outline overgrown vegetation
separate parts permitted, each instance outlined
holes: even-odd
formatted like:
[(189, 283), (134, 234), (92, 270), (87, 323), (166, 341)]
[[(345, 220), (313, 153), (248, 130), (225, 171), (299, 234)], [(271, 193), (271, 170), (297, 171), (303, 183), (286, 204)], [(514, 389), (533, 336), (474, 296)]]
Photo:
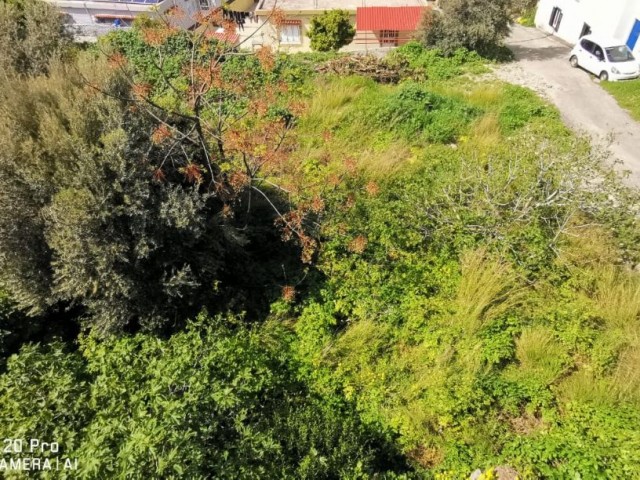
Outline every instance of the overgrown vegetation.
[[(387, 82), (375, 75), (332, 75), (326, 56), (237, 55), (212, 41), (194, 50), (194, 37), (144, 21), (128, 32), (118, 32), (94, 49), (50, 65), (48, 75), (13, 76), (1, 95), (0, 226), (3, 295), (0, 322), (0, 431), (4, 437), (59, 441), (64, 456), (79, 458), (79, 472), (52, 472), (48, 478), (466, 478), (479, 467), (488, 479), (515, 468), (520, 478), (634, 478), (640, 476), (640, 303), (639, 192), (624, 187), (596, 151), (562, 125), (558, 112), (530, 91), (476, 75), (487, 72), (481, 56), (460, 48), (446, 54), (411, 42), (383, 61), (400, 81)], [(61, 318), (63, 324), (85, 325), (84, 332), (53, 330)]]

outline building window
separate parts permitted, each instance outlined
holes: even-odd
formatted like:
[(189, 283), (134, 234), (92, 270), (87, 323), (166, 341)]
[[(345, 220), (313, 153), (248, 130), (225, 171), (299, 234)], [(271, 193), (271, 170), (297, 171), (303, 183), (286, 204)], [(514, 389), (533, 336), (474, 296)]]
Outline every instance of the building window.
[(200, 8), (202, 10), (206, 10), (210, 9), (210, 0), (199, 0)]
[(395, 30), (380, 30), (380, 46), (397, 46), (398, 44), (399, 31)]
[(561, 9), (557, 7), (554, 7), (552, 11), (550, 19), (549, 24), (555, 31), (558, 31), (562, 18), (563, 14)]
[(281, 26), (280, 31), (280, 44), (301, 44), (301, 23), (299, 22), (293, 23), (293, 21), (289, 21), (291, 22)]

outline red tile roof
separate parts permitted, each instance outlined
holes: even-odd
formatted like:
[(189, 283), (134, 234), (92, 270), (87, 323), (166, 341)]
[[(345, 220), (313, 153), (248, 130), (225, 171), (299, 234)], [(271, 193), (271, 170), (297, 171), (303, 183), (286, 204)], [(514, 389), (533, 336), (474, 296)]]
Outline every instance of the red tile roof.
[(239, 39), (239, 35), (235, 33), (231, 32), (207, 32), (206, 35), (207, 38), (214, 38), (221, 42), (224, 42), (230, 44), (236, 44)]
[(417, 26), (426, 7), (421, 7), (358, 7), (356, 13), (356, 29), (360, 31), (394, 30), (403, 31), (407, 31), (416, 30)]

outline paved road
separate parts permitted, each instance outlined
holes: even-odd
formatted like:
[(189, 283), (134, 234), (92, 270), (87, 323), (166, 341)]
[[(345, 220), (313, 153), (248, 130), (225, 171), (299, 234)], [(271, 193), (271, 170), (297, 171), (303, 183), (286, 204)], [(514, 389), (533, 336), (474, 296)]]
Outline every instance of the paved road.
[(573, 129), (586, 132), (593, 138), (595, 143), (604, 145), (609, 143), (611, 133), (614, 141), (609, 147), (612, 155), (624, 163), (618, 169), (632, 171), (627, 183), (640, 187), (640, 124), (632, 119), (627, 112), (620, 108), (614, 99), (584, 70), (571, 68), (568, 62), (569, 46), (558, 39), (536, 29), (528, 28), (516, 25), (506, 43), (514, 52), (517, 62), (499, 67), (496, 72), (499, 77), (509, 82), (527, 86), (537, 91), (554, 103), (560, 111), (565, 122)]

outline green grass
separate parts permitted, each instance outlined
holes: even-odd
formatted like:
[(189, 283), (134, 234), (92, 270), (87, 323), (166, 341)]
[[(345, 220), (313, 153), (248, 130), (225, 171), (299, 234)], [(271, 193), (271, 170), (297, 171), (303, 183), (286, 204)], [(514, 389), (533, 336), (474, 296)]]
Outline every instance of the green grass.
[(634, 119), (640, 121), (640, 79), (616, 82), (603, 82), (601, 85), (614, 97), (621, 107), (629, 112)]

